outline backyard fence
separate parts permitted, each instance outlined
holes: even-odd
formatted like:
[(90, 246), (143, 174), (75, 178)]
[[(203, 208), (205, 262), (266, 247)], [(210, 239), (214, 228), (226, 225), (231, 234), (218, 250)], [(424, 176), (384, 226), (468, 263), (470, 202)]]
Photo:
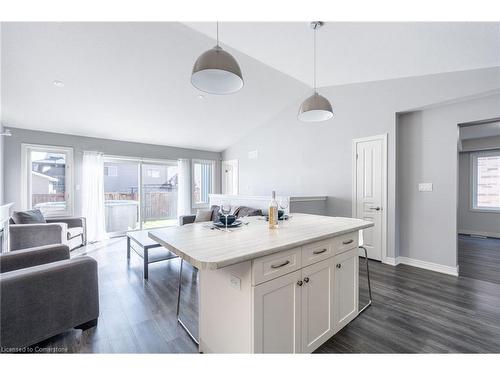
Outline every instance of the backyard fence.
[[(145, 191), (142, 196), (143, 218), (145, 220), (154, 220), (177, 217), (177, 191), (157, 191), (151, 192)], [(61, 202), (65, 201), (64, 193), (58, 193), (54, 194), (32, 194), (32, 206), (34, 207), (38, 204), (52, 202)], [(132, 193), (116, 192), (105, 192), (105, 201), (138, 201), (138, 195), (136, 192)]]

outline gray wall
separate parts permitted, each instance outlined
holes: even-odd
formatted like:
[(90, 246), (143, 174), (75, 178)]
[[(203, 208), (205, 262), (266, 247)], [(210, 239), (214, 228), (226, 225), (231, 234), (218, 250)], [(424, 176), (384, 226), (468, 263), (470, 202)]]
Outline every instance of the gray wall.
[[(471, 202), (470, 187), (471, 183), (470, 168), (470, 153), (464, 152), (459, 154), (459, 200), (458, 223), (458, 233), (475, 234), (500, 237), (500, 213), (492, 213), (472, 211), (470, 210)], [(497, 148), (500, 149), (500, 141)]]
[[(393, 258), (396, 254), (396, 143), (396, 113), (423, 107), (432, 104), (500, 89), (500, 67), (468, 71), (321, 88), (320, 92), (331, 100), (335, 113), (334, 118), (324, 123), (303, 123), (297, 120), (297, 111), (303, 98), (299, 98), (273, 118), (227, 149), (223, 153), (224, 160), (239, 159), (240, 194), (264, 195), (275, 189), (278, 194), (302, 196), (313, 195), (328, 195), (327, 210), (328, 215), (351, 216), (351, 149), (352, 139), (384, 133), (388, 133), (388, 255)], [(258, 158), (249, 160), (247, 152), (258, 149)]]
[[(399, 256), (430, 262), (452, 267), (457, 265), (456, 251), (458, 184), (458, 124), (495, 117), (500, 113), (500, 94), (486, 97), (404, 114), (399, 117), (398, 126), (398, 161), (397, 176), (399, 231)], [(433, 182), (433, 192), (418, 192), (418, 185), (421, 182)]]
[[(175, 160), (180, 158), (189, 159), (198, 158), (220, 161), (221, 153), (164, 146), (127, 142), (44, 132), (14, 128), (10, 128), (13, 136), (5, 138), (4, 150), (5, 192), (5, 201), (15, 202), (14, 209), (20, 209), (21, 175), (21, 143), (73, 147), (74, 151), (74, 159), (75, 185), (81, 185), (81, 177), (83, 151), (99, 151), (109, 155)], [(75, 215), (81, 215), (81, 199), (79, 190), (75, 190)], [(220, 192), (220, 163), (216, 163), (215, 177), (216, 181), (216, 192)]]

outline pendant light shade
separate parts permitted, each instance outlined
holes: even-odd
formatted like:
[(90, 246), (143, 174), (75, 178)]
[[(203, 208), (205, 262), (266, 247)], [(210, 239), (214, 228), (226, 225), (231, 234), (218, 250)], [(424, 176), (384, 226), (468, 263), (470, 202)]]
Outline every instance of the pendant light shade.
[(302, 104), (299, 110), (298, 119), (305, 122), (315, 122), (324, 121), (329, 119), (333, 117), (333, 110), (330, 102), (323, 96), (317, 93), (315, 93), (306, 99)]
[(193, 68), (191, 80), (193, 86), (202, 91), (213, 94), (229, 94), (239, 91), (243, 86), (243, 80), (241, 70), (237, 62), (234, 57), (219, 46), (215, 47), (203, 53), (196, 61)]
[(298, 120), (306, 122), (318, 122), (327, 120), (333, 117), (333, 111), (332, 106), (328, 99), (318, 93), (316, 89), (316, 30), (323, 26), (323, 22), (316, 21), (311, 23), (311, 27), (313, 28), (314, 32), (314, 94), (307, 98), (300, 107), (298, 115)]
[(217, 45), (199, 56), (194, 65), (191, 78), (191, 82), (193, 86), (202, 91), (207, 93), (220, 95), (229, 94), (239, 91), (243, 86), (244, 83), (240, 67), (235, 58), (229, 53), (225, 51), (219, 46), (218, 23), (217, 21)]

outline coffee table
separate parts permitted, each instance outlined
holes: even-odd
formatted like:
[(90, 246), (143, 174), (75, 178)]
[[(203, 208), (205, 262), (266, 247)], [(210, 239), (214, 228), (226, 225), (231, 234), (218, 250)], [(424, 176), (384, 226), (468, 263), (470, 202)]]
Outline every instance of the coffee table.
[(149, 231), (145, 230), (141, 231), (132, 231), (127, 233), (127, 259), (130, 259), (131, 248), (138, 255), (143, 258), (143, 275), (144, 279), (148, 279), (148, 264), (171, 259), (179, 257), (163, 247), (158, 243), (152, 240), (148, 235)]

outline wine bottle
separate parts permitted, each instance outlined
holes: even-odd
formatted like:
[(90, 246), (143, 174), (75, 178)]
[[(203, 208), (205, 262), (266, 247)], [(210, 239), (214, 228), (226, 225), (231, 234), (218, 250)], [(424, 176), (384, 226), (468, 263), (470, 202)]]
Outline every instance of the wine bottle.
[(275, 191), (272, 191), (272, 199), (269, 204), (269, 227), (270, 229), (274, 229), (278, 227), (278, 204), (276, 200), (276, 195)]

